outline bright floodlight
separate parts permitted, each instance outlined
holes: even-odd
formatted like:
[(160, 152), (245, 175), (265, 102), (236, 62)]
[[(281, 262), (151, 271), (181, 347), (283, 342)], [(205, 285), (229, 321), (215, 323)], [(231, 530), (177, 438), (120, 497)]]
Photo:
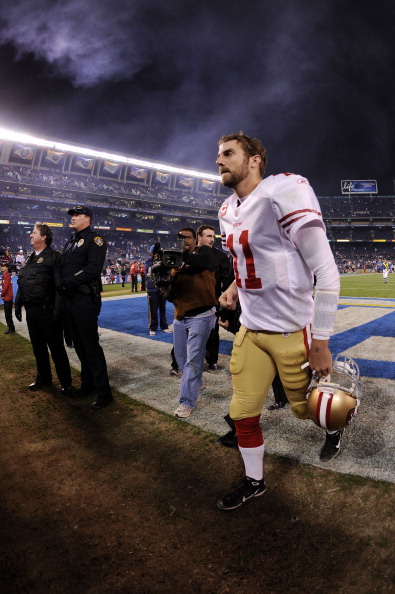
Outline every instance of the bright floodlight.
[(113, 161), (130, 165), (135, 165), (139, 167), (156, 168), (162, 171), (177, 174), (181, 174), (185, 175), (217, 182), (221, 179), (219, 175), (191, 169), (181, 168), (158, 162), (147, 161), (125, 156), (87, 148), (83, 147), (35, 137), (24, 133), (16, 132), (0, 128), (0, 139), (16, 142), (23, 144), (39, 146), (57, 151), (63, 151), (75, 153), (86, 156)]

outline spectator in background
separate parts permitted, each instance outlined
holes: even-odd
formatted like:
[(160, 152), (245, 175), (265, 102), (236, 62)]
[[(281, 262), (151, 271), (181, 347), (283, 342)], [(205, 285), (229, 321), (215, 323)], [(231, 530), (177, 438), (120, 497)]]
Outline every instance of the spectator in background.
[(24, 253), (22, 249), (21, 248), (16, 256), (15, 260), (18, 272), (20, 268), (22, 268), (25, 263), (26, 259), (24, 255)]
[(136, 260), (131, 264), (130, 269), (130, 271), (129, 271), (131, 279), (131, 292), (138, 292), (138, 278), (139, 266)]
[(126, 263), (123, 263), (121, 264), (120, 273), (122, 281), (122, 287), (126, 286), (125, 285), (126, 273), (127, 275)]
[[(2, 256), (2, 263), (6, 263), (8, 267), (10, 264), (12, 264), (13, 260), (11, 252), (9, 247), (7, 247), (4, 254)], [(8, 270), (8, 268), (7, 267), (7, 272)]]
[(1, 267), (2, 278), (1, 295), (2, 300), (3, 298), (4, 306), (5, 319), (7, 327), (8, 327), (4, 334), (11, 334), (15, 333), (15, 328), (12, 315), (13, 301), (13, 294), (12, 279), (10, 274), (8, 270), (8, 265), (2, 262)]
[[(145, 265), (144, 273), (146, 277), (146, 283), (148, 303), (149, 325), (149, 334), (154, 337), (159, 324), (161, 329), (166, 333), (171, 333), (171, 331), (168, 327), (168, 323), (166, 317), (166, 298), (155, 286), (150, 277), (150, 268), (158, 260), (160, 247), (159, 242), (150, 248), (150, 257), (146, 260)], [(159, 321), (158, 318), (158, 312), (159, 314)]]
[(58, 378), (62, 387), (61, 392), (66, 395), (72, 395), (71, 372), (68, 357), (64, 345), (61, 315), (61, 300), (55, 289), (55, 268), (60, 254), (51, 248), (53, 233), (51, 227), (37, 221), (30, 236), (31, 245), (34, 250), (19, 273), (18, 278), (18, 290), (15, 302), (15, 316), (21, 323), (22, 319), (22, 306), (25, 307), (27, 324), (36, 364), (37, 371), (35, 380), (28, 388), (33, 391), (52, 384), (52, 375), (48, 349), (50, 350)]
[(140, 289), (141, 291), (145, 291), (146, 289), (146, 276), (145, 263), (143, 262), (142, 261), (139, 265), (139, 272), (141, 279), (141, 285)]

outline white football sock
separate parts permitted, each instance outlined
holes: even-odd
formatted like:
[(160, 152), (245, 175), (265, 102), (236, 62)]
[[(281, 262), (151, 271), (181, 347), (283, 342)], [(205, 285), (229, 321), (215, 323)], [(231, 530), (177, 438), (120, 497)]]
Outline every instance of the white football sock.
[(264, 443), (260, 446), (252, 448), (238, 447), (242, 456), (245, 467), (246, 476), (247, 476), (256, 480), (261, 480), (263, 477), (263, 465), (264, 447)]

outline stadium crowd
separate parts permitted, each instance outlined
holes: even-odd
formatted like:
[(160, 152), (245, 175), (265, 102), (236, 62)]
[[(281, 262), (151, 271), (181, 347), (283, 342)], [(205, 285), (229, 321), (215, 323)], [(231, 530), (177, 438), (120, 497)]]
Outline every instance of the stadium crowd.
[[(85, 174), (61, 171), (58, 167), (36, 167), (11, 162), (0, 165), (0, 192), (3, 220), (0, 226), (0, 255), (3, 261), (7, 260), (15, 273), (20, 266), (16, 256), (26, 257), (30, 248), (29, 234), (36, 219), (45, 221), (57, 227), (54, 234), (53, 247), (59, 251), (70, 236), (70, 230), (65, 222), (67, 218), (66, 209), (71, 204), (84, 204), (95, 209), (95, 227), (105, 234), (108, 250), (102, 278), (107, 282), (109, 269), (120, 283), (119, 271), (122, 265), (129, 265), (136, 261), (141, 265), (149, 255), (150, 246), (157, 241), (165, 248), (175, 248), (175, 232), (182, 224), (198, 226), (203, 223), (215, 224), (218, 210), (224, 199), (224, 195), (216, 195), (212, 192), (195, 192), (188, 188), (182, 189), (156, 183), (138, 183), (124, 182), (101, 175)], [(356, 195), (324, 196), (319, 198), (328, 237), (339, 271), (343, 273), (366, 271), (381, 272), (384, 261), (388, 261), (393, 270), (395, 235), (395, 200), (394, 196)]]

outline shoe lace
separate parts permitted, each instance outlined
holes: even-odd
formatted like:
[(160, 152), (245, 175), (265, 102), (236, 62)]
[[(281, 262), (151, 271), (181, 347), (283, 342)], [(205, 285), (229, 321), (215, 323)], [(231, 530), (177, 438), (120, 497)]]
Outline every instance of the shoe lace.
[[(260, 481), (253, 479), (249, 479), (248, 477), (244, 477), (240, 482), (235, 485), (235, 488), (232, 494), (234, 496), (243, 495), (241, 496), (249, 495), (256, 490), (260, 483)], [(252, 483), (258, 483), (255, 485)]]

